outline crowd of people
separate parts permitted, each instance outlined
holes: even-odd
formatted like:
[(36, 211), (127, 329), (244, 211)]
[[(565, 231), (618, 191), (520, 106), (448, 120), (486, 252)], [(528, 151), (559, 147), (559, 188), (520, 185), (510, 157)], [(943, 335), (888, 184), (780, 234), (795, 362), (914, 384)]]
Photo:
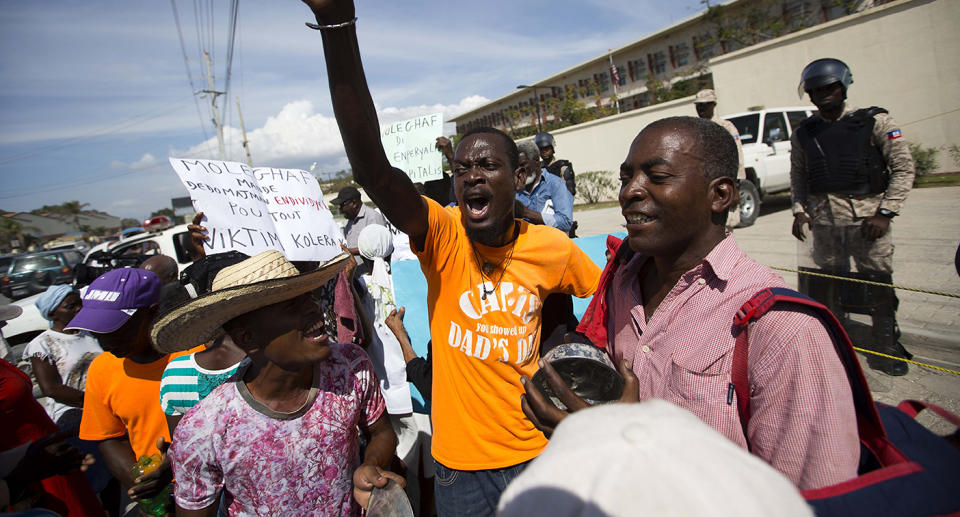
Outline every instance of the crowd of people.
[[(473, 128), (454, 143), (441, 136), (436, 143), (452, 171), (442, 186), (418, 186), (386, 159), (362, 64), (353, 1), (303, 0), (312, 8), (322, 40), (333, 108), (355, 179), (376, 207), (365, 205), (357, 188), (343, 188), (332, 202), (345, 218), (343, 254), (327, 263), (291, 262), (281, 252), (204, 254), (203, 213), (190, 226), (196, 262), (178, 274), (176, 260), (162, 256), (102, 274), (82, 294), (70, 285), (53, 286), (35, 301), (50, 326), (24, 349), (45, 405), (36, 402), (30, 377), (0, 359), (0, 507), (27, 515), (359, 515), (376, 489), (394, 482), (404, 487), (416, 515), (619, 515), (632, 513), (810, 515), (799, 491), (827, 487), (857, 477), (862, 458), (853, 393), (829, 329), (811, 309), (775, 311), (750, 325), (747, 365), (751, 419), (743, 421), (731, 381), (737, 332), (732, 317), (756, 291), (787, 286), (780, 276), (743, 253), (730, 230), (738, 220), (738, 181), (744, 178), (743, 154), (736, 128), (716, 116), (717, 93), (705, 89), (694, 98), (698, 117), (670, 117), (647, 125), (635, 136), (619, 169), (619, 196), (627, 237), (608, 239), (607, 261), (602, 269), (573, 241), (575, 178), (571, 162), (554, 157), (555, 139), (546, 132), (519, 143), (494, 127)], [(882, 108), (858, 110), (844, 103), (853, 74), (838, 60), (817, 60), (802, 71), (801, 89), (820, 110), (794, 133), (792, 159), (794, 235), (802, 241), (812, 229), (815, 265), (840, 275), (854, 272), (875, 280), (871, 312), (878, 351), (904, 358), (895, 321), (890, 226), (908, 192), (914, 171), (898, 128)], [(566, 339), (588, 343), (608, 353), (625, 383), (621, 404), (594, 408), (566, 388), (554, 368), (540, 357)], [(394, 252), (391, 226), (406, 234), (426, 280), (428, 314), (410, 315), (395, 299), (390, 259)], [(405, 316), (429, 321), (428, 356), (418, 357), (403, 324)], [(845, 310), (834, 284), (815, 280), (808, 292), (842, 317)], [(567, 409), (561, 411), (530, 379), (541, 368)], [(882, 357), (869, 365), (890, 375), (906, 374), (905, 363)], [(581, 321), (573, 315), (572, 296), (593, 299)], [(428, 403), (428, 414), (412, 404), (411, 383)], [(17, 307), (3, 306), (0, 320), (17, 317)]]

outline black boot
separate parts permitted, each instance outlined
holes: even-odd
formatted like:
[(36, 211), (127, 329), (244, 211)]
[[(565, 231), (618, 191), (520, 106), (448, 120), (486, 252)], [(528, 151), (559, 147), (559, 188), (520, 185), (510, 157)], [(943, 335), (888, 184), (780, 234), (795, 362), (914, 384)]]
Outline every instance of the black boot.
[[(895, 318), (888, 316), (874, 316), (873, 321), (873, 329), (874, 345), (867, 348), (877, 352), (896, 357), (907, 357), (905, 351), (896, 338), (896, 323)], [(907, 374), (909, 369), (908, 363), (895, 359), (868, 354), (867, 363), (869, 367), (892, 376), (902, 376)]]

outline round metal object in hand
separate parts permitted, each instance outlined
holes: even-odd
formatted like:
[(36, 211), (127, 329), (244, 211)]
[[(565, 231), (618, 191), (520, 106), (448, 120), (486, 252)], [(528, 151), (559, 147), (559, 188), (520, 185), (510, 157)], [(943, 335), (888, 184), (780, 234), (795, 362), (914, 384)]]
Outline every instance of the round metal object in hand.
[[(625, 382), (604, 350), (591, 345), (582, 343), (565, 343), (554, 347), (542, 359), (551, 365), (571, 391), (592, 405), (603, 404), (615, 401), (621, 397)], [(563, 410), (568, 409), (556, 396), (550, 386), (542, 369), (534, 374), (532, 380), (544, 395), (548, 397), (556, 408)]]

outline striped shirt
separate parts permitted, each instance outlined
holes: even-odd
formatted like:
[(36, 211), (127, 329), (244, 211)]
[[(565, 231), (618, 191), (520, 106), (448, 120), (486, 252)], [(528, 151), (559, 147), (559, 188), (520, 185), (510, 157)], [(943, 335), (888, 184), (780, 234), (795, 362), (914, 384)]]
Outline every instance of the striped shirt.
[[(608, 339), (615, 360), (628, 359), (640, 382), (640, 399), (660, 398), (683, 407), (740, 446), (747, 446), (740, 422), (735, 398), (728, 397), (735, 339), (733, 320), (735, 313), (755, 292), (768, 287), (785, 287), (782, 277), (743, 254), (731, 234), (726, 237), (695, 267), (682, 276), (647, 321), (638, 275), (647, 257), (639, 253), (617, 271), (608, 294), (610, 311)], [(747, 427), (752, 452), (784, 474), (802, 490), (826, 486), (856, 477), (860, 449), (852, 395), (845, 372), (827, 331), (809, 309), (775, 309), (750, 325), (748, 362), (751, 397), (751, 417)]]
[(240, 363), (235, 364), (225, 369), (219, 370), (212, 370), (204, 369), (195, 362), (195, 353), (178, 357), (170, 361), (162, 375), (160, 390), (160, 398), (161, 406), (165, 414), (173, 416), (182, 415), (204, 398), (217, 387), (226, 382), (237, 370)]

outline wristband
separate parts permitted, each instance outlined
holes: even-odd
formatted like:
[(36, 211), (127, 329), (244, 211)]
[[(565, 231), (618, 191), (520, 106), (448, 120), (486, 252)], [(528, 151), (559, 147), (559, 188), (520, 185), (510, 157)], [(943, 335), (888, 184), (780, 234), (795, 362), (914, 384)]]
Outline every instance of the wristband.
[(357, 17), (351, 18), (351, 20), (337, 24), (325, 25), (321, 25), (309, 22), (304, 23), (306, 26), (312, 29), (321, 31), (342, 28), (350, 26), (355, 25), (357, 21)]

